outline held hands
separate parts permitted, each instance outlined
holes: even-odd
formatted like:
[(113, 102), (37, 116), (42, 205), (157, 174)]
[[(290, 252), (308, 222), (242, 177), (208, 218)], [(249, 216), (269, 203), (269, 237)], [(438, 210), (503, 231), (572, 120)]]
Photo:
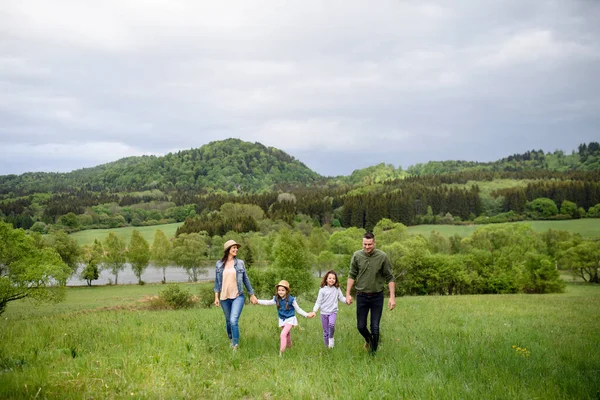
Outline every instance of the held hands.
[(352, 295), (348, 294), (346, 296), (346, 303), (347, 305), (351, 305), (353, 301)]
[(314, 312), (310, 312), (307, 314), (307, 318), (311, 318), (315, 317), (316, 313), (313, 311)]
[(254, 305), (258, 304), (258, 300), (256, 296), (253, 293), (250, 297), (250, 302)]

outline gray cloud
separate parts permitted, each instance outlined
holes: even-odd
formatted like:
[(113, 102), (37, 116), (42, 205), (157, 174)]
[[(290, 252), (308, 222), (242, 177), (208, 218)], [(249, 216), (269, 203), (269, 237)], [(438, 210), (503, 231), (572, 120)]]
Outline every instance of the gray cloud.
[(600, 3), (593, 1), (514, 0), (449, 2), (439, 1), (324, 2), (312, 1), (294, 3), (225, 1), (213, 4), (189, 1), (57, 1), (51, 6), (40, 0), (7, 0), (0, 15), (0, 174), (34, 171), (64, 171), (96, 165), (130, 155), (159, 154), (201, 146), (213, 140), (235, 137), (281, 148), (323, 175), (350, 174), (353, 170), (382, 162), (405, 166), (432, 160), (457, 159), (487, 161), (532, 149), (572, 151), (579, 143), (597, 140), (600, 105), (600, 28)]

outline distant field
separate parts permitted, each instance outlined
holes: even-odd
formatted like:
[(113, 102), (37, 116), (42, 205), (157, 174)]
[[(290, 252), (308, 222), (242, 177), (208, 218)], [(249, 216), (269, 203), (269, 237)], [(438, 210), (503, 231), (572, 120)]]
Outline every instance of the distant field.
[(138, 227), (129, 227), (109, 229), (93, 229), (76, 232), (70, 235), (76, 240), (79, 245), (92, 244), (95, 239), (104, 240), (110, 232), (114, 232), (128, 243), (131, 237), (132, 232), (134, 229), (138, 230), (145, 239), (150, 243), (154, 240), (155, 231), (159, 229), (163, 231), (168, 238), (174, 237), (176, 230), (183, 223), (172, 223), (172, 224)]
[[(529, 224), (535, 232), (545, 232), (550, 229), (555, 230), (563, 230), (575, 233), (579, 233), (585, 237), (595, 237), (600, 236), (600, 219), (589, 218), (587, 219), (552, 221), (531, 221), (515, 222), (515, 224)], [(465, 237), (473, 233), (476, 229), (486, 225), (453, 226), (455, 225), (420, 225), (408, 227), (408, 233), (413, 234), (421, 234), (428, 235), (433, 231), (437, 231), (444, 236), (448, 237), (458, 233), (461, 237)]]
[[(109, 232), (114, 232), (128, 242), (130, 239), (133, 229), (137, 229), (150, 244), (153, 240), (156, 229), (162, 230), (169, 238), (174, 237), (176, 229), (183, 223), (168, 224), (144, 227), (130, 227), (110, 229), (104, 229), (86, 230), (74, 233), (71, 236), (77, 241), (79, 245), (92, 244), (95, 239), (104, 240)], [(570, 232), (579, 233), (585, 237), (596, 237), (600, 236), (600, 219), (591, 219), (587, 219), (556, 221), (538, 221), (516, 222), (517, 223), (527, 223), (537, 232), (544, 232), (549, 229), (558, 230), (565, 230)], [(452, 236), (456, 233), (463, 237), (470, 235), (478, 228), (485, 225), (453, 226), (455, 225), (420, 225), (408, 227), (408, 233), (429, 235), (433, 231), (437, 231), (446, 237)]]

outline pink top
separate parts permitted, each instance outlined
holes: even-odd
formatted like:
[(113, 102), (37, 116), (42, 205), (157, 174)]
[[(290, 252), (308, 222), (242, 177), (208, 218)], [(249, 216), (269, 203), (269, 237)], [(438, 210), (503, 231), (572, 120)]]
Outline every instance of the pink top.
[(223, 273), (223, 279), (222, 286), (220, 294), (220, 300), (230, 299), (234, 299), (238, 297), (238, 289), (236, 279), (236, 272), (233, 266), (224, 268)]

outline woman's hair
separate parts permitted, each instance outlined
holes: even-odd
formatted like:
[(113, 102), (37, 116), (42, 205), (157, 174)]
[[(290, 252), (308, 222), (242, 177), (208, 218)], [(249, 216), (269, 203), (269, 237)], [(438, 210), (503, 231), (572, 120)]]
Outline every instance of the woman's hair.
[(322, 279), (320, 286), (322, 288), (328, 285), (327, 283), (327, 279), (329, 275), (329, 274), (333, 274), (335, 277), (335, 282), (334, 286), (337, 288), (339, 288), (339, 282), (337, 274), (334, 270), (330, 270), (326, 272)]
[(278, 294), (277, 291), (278, 291), (278, 287), (283, 287), (286, 291), (286, 297), (285, 295), (286, 301), (286, 310), (289, 309), (289, 289), (284, 286), (276, 286), (275, 291), (276, 303), (278, 310), (280, 307), (280, 303), (281, 299)]
[(224, 254), (222, 258), (221, 259), (222, 264), (224, 265), (228, 258), (229, 252), (231, 248), (231, 247), (236, 246), (239, 248), (240, 247), (235, 244), (231, 246), (224, 250)]

